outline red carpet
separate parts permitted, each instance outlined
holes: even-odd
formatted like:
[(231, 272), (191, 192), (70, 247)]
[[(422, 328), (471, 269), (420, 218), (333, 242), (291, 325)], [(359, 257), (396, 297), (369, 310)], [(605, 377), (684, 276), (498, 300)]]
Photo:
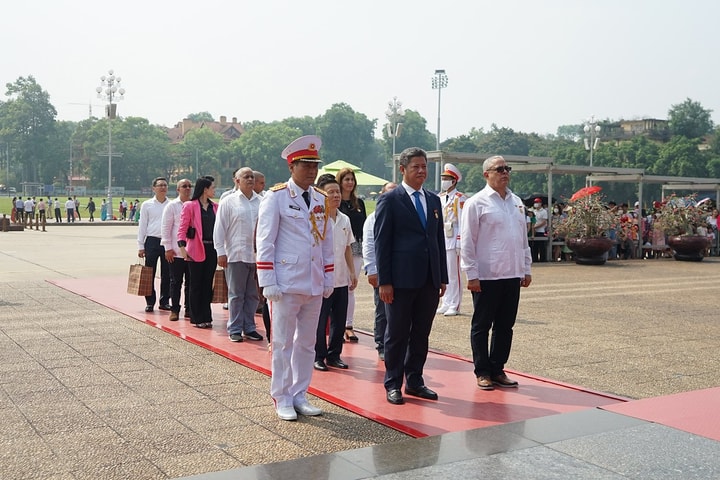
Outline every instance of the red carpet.
[[(507, 371), (520, 382), (520, 388), (483, 391), (477, 388), (470, 360), (431, 351), (427, 361), (424, 376), (427, 386), (439, 393), (440, 401), (428, 401), (406, 396), (406, 405), (396, 406), (386, 402), (383, 385), (384, 367), (378, 360), (372, 337), (360, 331), (360, 343), (344, 345), (343, 358), (351, 367), (347, 370), (333, 370), (326, 372), (314, 372), (310, 393), (353, 412), (413, 436), (420, 437), (495, 425), (601, 406), (616, 405), (625, 399), (589, 391), (516, 372)], [(213, 306), (214, 328), (205, 330), (192, 327), (186, 319), (171, 323), (168, 319), (169, 312), (161, 311), (145, 314), (143, 299), (125, 294), (127, 281), (125, 277), (56, 280), (54, 284), (124, 314), (147, 323), (265, 374), (270, 374), (270, 358), (266, 342), (254, 342), (230, 343), (225, 329), (227, 314), (219, 304)], [(263, 334), (262, 319), (257, 317), (258, 330)]]
[(638, 400), (626, 403), (602, 406), (604, 410), (629, 416), (671, 427), (715, 440), (720, 441), (720, 387)]

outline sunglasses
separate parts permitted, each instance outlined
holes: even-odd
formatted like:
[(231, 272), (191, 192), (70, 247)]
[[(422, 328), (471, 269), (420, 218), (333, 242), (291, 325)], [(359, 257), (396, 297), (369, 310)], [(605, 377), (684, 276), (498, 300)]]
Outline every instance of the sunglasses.
[(489, 168), (488, 171), (494, 171), (498, 173), (502, 173), (505, 172), (509, 173), (512, 171), (512, 167), (508, 166), (497, 166), (499, 167)]
[(192, 185), (187, 184), (185, 185), (181, 185), (178, 187), (183, 188), (192, 188)]

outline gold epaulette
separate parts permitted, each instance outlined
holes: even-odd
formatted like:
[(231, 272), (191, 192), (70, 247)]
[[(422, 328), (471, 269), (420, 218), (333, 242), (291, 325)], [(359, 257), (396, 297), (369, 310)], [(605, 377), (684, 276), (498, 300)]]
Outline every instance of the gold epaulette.
[(280, 183), (276, 184), (270, 188), (270, 191), (276, 192), (277, 191), (287, 188), (288, 185), (287, 182), (283, 182), (285, 183)]
[(319, 193), (327, 197), (327, 192), (315, 186), (313, 186), (314, 190)]

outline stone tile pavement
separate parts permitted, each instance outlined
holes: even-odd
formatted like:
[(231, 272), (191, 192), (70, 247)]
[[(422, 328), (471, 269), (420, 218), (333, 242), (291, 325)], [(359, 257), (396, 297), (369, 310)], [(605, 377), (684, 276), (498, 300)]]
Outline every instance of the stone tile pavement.
[[(268, 377), (49, 284), (46, 279), (124, 275), (136, 257), (134, 225), (97, 225), (48, 226), (48, 231), (0, 232), (0, 478), (36, 479), (117, 478), (172, 478), (225, 471), (234, 478), (271, 478), (283, 468), (303, 472), (298, 464), (267, 464), (325, 454), (307, 461), (311, 465), (336, 462), (353, 454), (380, 457), (396, 450), (422, 448), (417, 442), (492, 442), (488, 431), (414, 440), (326, 402), (315, 400), (326, 412), (324, 416), (292, 423), (276, 420), (268, 393)], [(546, 264), (535, 267), (533, 286), (523, 291), (509, 368), (635, 399), (720, 386), (720, 324), (717, 313), (717, 286), (720, 279), (720, 259), (710, 258), (695, 264), (666, 259), (613, 262), (600, 268), (565, 264)], [(439, 349), (469, 357), (470, 298), (465, 296), (462, 316), (437, 317), (430, 344)], [(426, 475), (446, 477), (438, 457), (432, 462), (405, 464), (396, 455), (374, 474), (398, 479)], [(714, 452), (715, 443), (670, 429), (670, 433), (648, 425), (624, 425), (623, 434), (636, 427), (636, 438), (670, 439), (670, 448), (689, 442), (704, 452)], [(460, 478), (470, 478), (478, 469), (502, 462), (512, 449), (496, 447), (486, 452), (505, 452), (498, 456), (481, 456), (474, 446), (467, 458), (446, 464)], [(356, 328), (372, 329), (372, 294), (364, 281), (358, 291)], [(523, 458), (539, 454), (538, 463), (552, 460), (559, 449), (548, 452), (544, 442), (519, 436), (517, 442), (534, 441), (536, 449), (522, 449)], [(596, 462), (578, 436), (562, 458)], [(700, 472), (717, 472), (712, 465), (698, 465), (691, 454), (690, 465)], [(606, 473), (599, 478), (634, 478), (631, 471)], [(349, 469), (327, 478), (364, 478), (356, 475)], [(548, 473), (527, 478), (563, 478), (562, 471), (556, 477)], [(616, 437), (605, 449), (619, 451)], [(247, 471), (231, 470), (255, 464)], [(559, 462), (570, 470), (573, 462)], [(604, 430), (593, 435), (610, 435)]]

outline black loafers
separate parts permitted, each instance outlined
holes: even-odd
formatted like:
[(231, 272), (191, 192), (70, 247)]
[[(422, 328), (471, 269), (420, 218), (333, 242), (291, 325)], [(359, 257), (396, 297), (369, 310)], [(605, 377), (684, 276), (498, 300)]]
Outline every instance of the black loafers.
[(327, 366), (340, 369), (348, 369), (349, 365), (344, 362), (340, 359), (339, 358), (337, 359), (331, 359), (327, 360)]
[(171, 311), (172, 308), (170, 304), (162, 304), (157, 307), (161, 310), (166, 311)]
[(400, 405), (404, 403), (404, 400), (401, 393), (400, 389), (392, 389), (387, 391), (386, 397), (388, 402), (395, 405)]
[(316, 361), (315, 361), (313, 366), (315, 370), (324, 371), (328, 371), (328, 367), (327, 366), (323, 360), (318, 360)]
[(420, 385), (422, 386), (411, 388), (413, 387), (406, 387), (404, 392), (408, 395), (430, 400), (437, 400), (438, 396), (436, 392), (433, 391), (424, 385)]
[(149, 305), (145, 307), (145, 312), (153, 312), (153, 306)]

